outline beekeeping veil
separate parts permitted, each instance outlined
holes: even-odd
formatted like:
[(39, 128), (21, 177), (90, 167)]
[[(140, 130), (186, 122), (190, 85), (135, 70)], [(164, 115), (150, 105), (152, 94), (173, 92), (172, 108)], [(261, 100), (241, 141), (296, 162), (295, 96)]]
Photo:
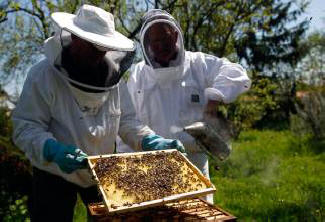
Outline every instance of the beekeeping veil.
[[(100, 81), (100, 83), (92, 83), (92, 73), (83, 76), (79, 75), (74, 76), (70, 73), (63, 73), (65, 78), (72, 84), (84, 89), (106, 91), (112, 87), (115, 87), (119, 82), (122, 76), (132, 63), (133, 61), (135, 45), (132, 40), (129, 39), (115, 30), (114, 18), (112, 14), (100, 8), (89, 5), (83, 5), (77, 12), (76, 14), (72, 14), (63, 12), (54, 12), (51, 16), (56, 28), (55, 36), (50, 41), (58, 43), (50, 49), (58, 53), (52, 54), (56, 67), (61, 68), (61, 53), (71, 43), (71, 34), (72, 34), (91, 43), (100, 51), (106, 51), (104, 60), (109, 68), (109, 73), (106, 79)], [(53, 44), (49, 44), (48, 45), (53, 46)]]
[[(184, 52), (183, 36), (180, 27), (178, 23), (170, 14), (163, 10), (158, 9), (154, 9), (149, 11), (143, 16), (142, 21), (142, 27), (140, 33), (140, 41), (146, 65), (147, 65), (154, 70), (154, 78), (159, 82), (166, 82), (181, 78), (183, 74), (184, 57), (185, 51)], [(176, 57), (172, 59), (169, 63), (168, 67), (163, 67), (156, 61), (152, 50), (149, 43), (148, 32), (150, 27), (158, 23), (162, 23), (167, 25), (178, 33), (176, 44), (176, 49), (177, 53)]]

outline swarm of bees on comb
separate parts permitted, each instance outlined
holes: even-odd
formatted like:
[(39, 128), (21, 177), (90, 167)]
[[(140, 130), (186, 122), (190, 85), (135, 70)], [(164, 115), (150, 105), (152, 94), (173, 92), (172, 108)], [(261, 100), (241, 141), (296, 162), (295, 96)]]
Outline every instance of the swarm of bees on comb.
[(99, 183), (102, 187), (109, 202), (110, 208), (114, 209), (121, 206), (130, 206), (139, 203), (162, 198), (173, 195), (206, 189), (208, 186), (204, 181), (199, 178), (198, 174), (194, 173), (192, 169), (188, 164), (184, 157), (178, 151), (168, 152), (161, 151), (153, 153), (146, 153), (142, 155), (116, 156), (105, 157), (96, 159), (94, 169)]

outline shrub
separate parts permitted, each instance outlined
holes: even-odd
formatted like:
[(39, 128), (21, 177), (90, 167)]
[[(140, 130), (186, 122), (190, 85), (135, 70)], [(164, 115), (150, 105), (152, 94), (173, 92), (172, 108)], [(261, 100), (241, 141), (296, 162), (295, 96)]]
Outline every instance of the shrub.
[(26, 204), (27, 204), (27, 200), (26, 196), (31, 192), (31, 167), (28, 160), (24, 156), (20, 150), (14, 145), (11, 139), (12, 127), (10, 119), (10, 111), (6, 109), (0, 109), (0, 182), (0, 221), (24, 221), (28, 216)]
[(305, 133), (312, 133), (315, 139), (321, 140), (325, 138), (325, 89), (317, 89), (319, 90), (300, 91), (297, 93), (297, 97), (296, 104), (297, 115), (292, 115), (291, 120), (291, 127), (294, 132), (302, 134)]
[(276, 98), (277, 95), (274, 93), (277, 87), (269, 78), (260, 76), (255, 78), (254, 78), (251, 89), (245, 94), (239, 97), (236, 102), (222, 107), (221, 111), (226, 117), (226, 118), (232, 122), (233, 126), (234, 137), (237, 138), (242, 130), (250, 129), (254, 126), (256, 122), (262, 120), (265, 115), (271, 110), (277, 109), (278, 105)]

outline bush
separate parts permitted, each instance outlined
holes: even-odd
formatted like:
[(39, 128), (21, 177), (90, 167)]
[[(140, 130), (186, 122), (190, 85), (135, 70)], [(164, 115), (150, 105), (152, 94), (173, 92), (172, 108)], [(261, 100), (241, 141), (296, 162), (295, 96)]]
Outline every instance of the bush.
[(296, 101), (296, 106), (297, 114), (291, 116), (291, 127), (293, 131), (299, 134), (311, 133), (315, 139), (321, 140), (325, 138), (325, 89), (319, 89), (317, 90), (301, 91), (297, 93), (298, 97)]
[(277, 87), (269, 78), (260, 76), (253, 79), (252, 87), (249, 91), (238, 98), (236, 102), (225, 106), (221, 107), (221, 111), (226, 118), (232, 122), (233, 127), (234, 137), (237, 138), (242, 130), (246, 130), (252, 128), (256, 123), (264, 118), (267, 113), (277, 108), (278, 106), (277, 100), (277, 96), (274, 92)]
[(28, 218), (28, 214), (26, 205), (27, 203), (27, 196), (31, 191), (31, 167), (28, 160), (24, 156), (22, 152), (14, 145), (11, 139), (12, 127), (9, 110), (5, 109), (0, 109), (0, 173), (1, 177), (0, 178), (0, 221), (23, 221)]

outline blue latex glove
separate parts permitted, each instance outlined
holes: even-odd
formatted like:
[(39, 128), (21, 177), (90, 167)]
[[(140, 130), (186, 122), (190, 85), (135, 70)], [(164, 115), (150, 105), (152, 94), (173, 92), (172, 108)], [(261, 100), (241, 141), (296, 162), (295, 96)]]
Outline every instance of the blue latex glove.
[(46, 160), (50, 162), (55, 162), (59, 166), (62, 171), (69, 174), (78, 169), (81, 169), (86, 168), (87, 164), (86, 157), (89, 156), (76, 147), (71, 145), (67, 146), (58, 142), (53, 139), (48, 139), (45, 143), (43, 149), (43, 155)]
[(182, 143), (178, 140), (166, 139), (158, 135), (146, 135), (142, 140), (142, 149), (145, 151), (154, 151), (158, 150), (175, 149), (183, 153), (185, 152), (185, 149)]

